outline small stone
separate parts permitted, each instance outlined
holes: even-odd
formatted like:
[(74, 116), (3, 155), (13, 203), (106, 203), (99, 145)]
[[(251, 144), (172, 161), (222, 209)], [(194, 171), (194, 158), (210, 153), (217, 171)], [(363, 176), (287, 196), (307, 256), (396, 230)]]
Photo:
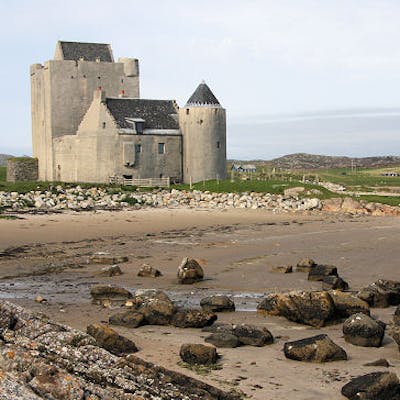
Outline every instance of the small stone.
[(162, 276), (162, 273), (158, 270), (154, 268), (147, 264), (143, 264), (138, 273), (137, 276), (142, 277), (151, 277), (153, 278)]
[(286, 274), (288, 273), (292, 273), (293, 271), (293, 267), (290, 265), (286, 265), (288, 266), (274, 266), (271, 268), (271, 272), (278, 273)]
[(35, 302), (40, 303), (46, 303), (47, 301), (48, 300), (39, 295), (37, 295), (35, 299)]
[(182, 284), (191, 284), (203, 280), (204, 276), (204, 272), (201, 266), (196, 260), (185, 257), (182, 261), (178, 268), (177, 276), (178, 278), (178, 282)]
[(215, 347), (201, 344), (182, 344), (180, 351), (180, 356), (183, 361), (189, 364), (201, 364), (206, 365), (215, 364), (218, 359), (218, 355)]
[(390, 365), (387, 359), (382, 358), (375, 361), (364, 364), (364, 366), (372, 366), (387, 367), (387, 369)]
[(344, 349), (337, 345), (326, 335), (323, 334), (295, 341), (284, 343), (284, 352), (286, 357), (293, 360), (312, 362), (327, 362), (343, 360), (347, 360), (347, 355)]
[(102, 268), (100, 272), (99, 276), (108, 277), (118, 276), (123, 274), (122, 270), (120, 269), (119, 265), (115, 264), (116, 265), (107, 266)]

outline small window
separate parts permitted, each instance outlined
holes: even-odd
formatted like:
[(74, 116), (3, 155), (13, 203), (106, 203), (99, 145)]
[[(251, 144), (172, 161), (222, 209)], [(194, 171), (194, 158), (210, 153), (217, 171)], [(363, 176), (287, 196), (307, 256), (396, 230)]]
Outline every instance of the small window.
[(186, 111), (186, 115), (189, 115), (189, 109), (187, 107)]
[(140, 153), (142, 152), (142, 148), (141, 144), (135, 144), (135, 151), (136, 153)]
[(144, 127), (144, 123), (142, 121), (138, 121), (136, 122), (135, 123), (135, 128), (137, 133), (139, 134), (143, 134)]
[(158, 143), (158, 154), (164, 154), (165, 152), (165, 144), (163, 143)]
[(106, 122), (102, 122), (102, 128), (105, 129), (106, 127)]
[(217, 141), (217, 147), (219, 150), (220, 146), (220, 141)]

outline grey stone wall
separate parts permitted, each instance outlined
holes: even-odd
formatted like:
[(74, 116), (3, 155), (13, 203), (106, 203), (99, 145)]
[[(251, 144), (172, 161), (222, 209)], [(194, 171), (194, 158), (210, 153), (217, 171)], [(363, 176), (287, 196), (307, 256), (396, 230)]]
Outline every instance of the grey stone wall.
[(38, 159), (34, 158), (26, 157), (18, 157), (14, 158), (7, 159), (7, 182), (26, 181), (34, 181), (38, 180)]

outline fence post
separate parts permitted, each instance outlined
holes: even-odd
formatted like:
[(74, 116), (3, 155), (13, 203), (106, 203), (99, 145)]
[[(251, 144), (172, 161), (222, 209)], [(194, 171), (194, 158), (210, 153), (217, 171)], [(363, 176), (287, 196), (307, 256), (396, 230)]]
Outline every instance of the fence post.
[(192, 176), (190, 176), (189, 179), (190, 189), (192, 189)]

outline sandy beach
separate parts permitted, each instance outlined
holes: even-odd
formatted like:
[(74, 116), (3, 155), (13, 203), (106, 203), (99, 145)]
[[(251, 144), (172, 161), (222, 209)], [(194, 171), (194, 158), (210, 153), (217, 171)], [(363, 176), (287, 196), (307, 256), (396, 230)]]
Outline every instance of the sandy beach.
[[(255, 307), (265, 293), (298, 289), (321, 289), (321, 282), (308, 282), (306, 273), (278, 274), (270, 271), (272, 266), (294, 264), (304, 257), (310, 257), (319, 263), (335, 265), (352, 290), (356, 290), (380, 278), (399, 280), (398, 265), (399, 256), (400, 222), (399, 217), (379, 217), (316, 213), (288, 213), (276, 214), (260, 210), (197, 210), (147, 209), (134, 211), (65, 213), (44, 215), (23, 215), (17, 220), (0, 220), (0, 297), (45, 313), (55, 320), (83, 330), (92, 322), (107, 321), (110, 314), (115, 311), (92, 305), (89, 293), (91, 286), (97, 283), (119, 285), (131, 290), (142, 288), (159, 288), (164, 290), (180, 305), (198, 306), (201, 298), (214, 293), (228, 294), (234, 298), (237, 308), (236, 313), (218, 313), (218, 322), (249, 323), (267, 327), (275, 337), (275, 344), (260, 348), (246, 346), (233, 349), (219, 349), (222, 368), (203, 376), (178, 365), (180, 344), (189, 342), (202, 343), (207, 334), (198, 329), (185, 329), (168, 326), (145, 326), (135, 329), (114, 327), (122, 334), (132, 339), (139, 348), (138, 356), (154, 363), (192, 376), (226, 390), (239, 389), (253, 399), (340, 399), (340, 389), (351, 377), (383, 368), (362, 366), (379, 358), (387, 358), (392, 365), (389, 369), (398, 374), (400, 370), (400, 356), (396, 343), (387, 335), (382, 348), (358, 348), (343, 341), (341, 324), (317, 329), (290, 322), (280, 317), (263, 317), (255, 312)], [(310, 336), (324, 332), (347, 351), (350, 360), (323, 364), (310, 364), (287, 360), (282, 351), (284, 342)], [(128, 256), (129, 261), (120, 265), (124, 275), (108, 278), (99, 276), (100, 265), (87, 264), (88, 256), (99, 251)], [(205, 280), (193, 285), (179, 285), (176, 279), (177, 266), (185, 255), (198, 259), (205, 269)], [(139, 278), (136, 273), (144, 263), (159, 269), (164, 275), (158, 278)], [(372, 314), (387, 322), (391, 320), (395, 308), (372, 309)], [(38, 294), (49, 301), (41, 304), (33, 301)]]

